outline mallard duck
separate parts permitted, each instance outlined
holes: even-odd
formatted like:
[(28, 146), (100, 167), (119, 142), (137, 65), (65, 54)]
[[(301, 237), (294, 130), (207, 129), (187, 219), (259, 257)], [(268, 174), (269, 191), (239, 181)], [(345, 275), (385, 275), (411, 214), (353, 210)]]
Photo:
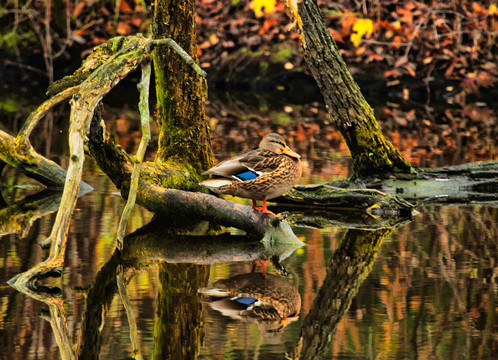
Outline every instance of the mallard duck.
[[(221, 162), (216, 166), (201, 174), (213, 174), (213, 178), (200, 183), (216, 193), (225, 194), (251, 199), (253, 209), (267, 213), (272, 213), (267, 208), (266, 200), (278, 197), (292, 188), (298, 181), (302, 173), (302, 168), (300, 160), (300, 155), (290, 149), (281, 135), (274, 133), (270, 133), (264, 137), (257, 148), (249, 149)], [(257, 207), (257, 200), (262, 200), (262, 207)]]
[(254, 273), (249, 273), (235, 276), (228, 279), (222, 279), (213, 284), (212, 288), (199, 289), (199, 292), (203, 295), (211, 298), (210, 306), (214, 309), (219, 311), (224, 315), (238, 320), (261, 324), (266, 331), (278, 331), (291, 322), (297, 319), (301, 306), (301, 298), (298, 290), (281, 276), (269, 275), (264, 279)]

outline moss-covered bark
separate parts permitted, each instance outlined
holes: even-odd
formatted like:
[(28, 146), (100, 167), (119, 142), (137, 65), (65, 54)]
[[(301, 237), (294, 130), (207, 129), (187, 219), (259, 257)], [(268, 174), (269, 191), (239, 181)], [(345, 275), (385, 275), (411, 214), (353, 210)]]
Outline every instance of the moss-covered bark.
[(298, 13), (302, 21), (303, 45), (305, 52), (304, 57), (321, 90), (333, 123), (345, 141), (352, 155), (354, 175), (361, 178), (376, 176), (382, 176), (387, 173), (402, 172), (411, 172), (411, 166), (391, 143), (385, 140), (371, 108), (363, 96), (359, 87), (352, 77), (337, 48), (323, 20), (320, 10), (314, 0), (298, 2)]
[[(196, 174), (212, 166), (212, 154), (209, 131), (205, 117), (204, 107), (207, 94), (207, 86), (206, 81), (188, 66), (175, 52), (168, 48), (161, 47), (154, 50), (154, 66), (156, 78), (157, 108), (157, 114), (161, 127), (156, 160), (163, 162), (168, 161), (183, 165), (189, 165), (189, 170)], [(157, 39), (166, 38), (172, 38), (198, 63), (197, 52), (195, 22), (195, 0), (156, 0), (154, 6), (153, 37)]]

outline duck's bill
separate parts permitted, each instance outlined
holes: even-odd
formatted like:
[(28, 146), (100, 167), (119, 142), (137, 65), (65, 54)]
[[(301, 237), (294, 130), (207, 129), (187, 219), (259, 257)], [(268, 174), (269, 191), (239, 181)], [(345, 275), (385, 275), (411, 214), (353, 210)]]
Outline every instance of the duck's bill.
[(295, 152), (291, 150), (288, 146), (286, 146), (283, 151), (283, 153), (289, 156), (294, 157), (299, 159), (300, 157), (301, 159), (301, 156)]

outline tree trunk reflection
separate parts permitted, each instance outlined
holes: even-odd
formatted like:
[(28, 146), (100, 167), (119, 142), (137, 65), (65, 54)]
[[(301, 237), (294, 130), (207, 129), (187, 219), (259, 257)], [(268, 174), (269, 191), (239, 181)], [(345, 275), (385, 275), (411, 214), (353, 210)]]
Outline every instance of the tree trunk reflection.
[(197, 293), (198, 289), (206, 286), (208, 281), (210, 265), (205, 265), (161, 263), (159, 267), (159, 289), (156, 304), (156, 315), (154, 333), (154, 348), (153, 359), (195, 359), (199, 351), (204, 334), (201, 304)]
[(370, 272), (383, 239), (391, 233), (389, 228), (369, 232), (356, 230), (351, 230), (347, 232), (340, 246), (335, 252), (328, 265), (326, 277), (310, 311), (304, 320), (298, 344), (295, 350), (295, 356), (304, 359), (321, 359), (330, 342), (338, 324), (350, 306), (352, 300), (356, 295), (360, 286)]

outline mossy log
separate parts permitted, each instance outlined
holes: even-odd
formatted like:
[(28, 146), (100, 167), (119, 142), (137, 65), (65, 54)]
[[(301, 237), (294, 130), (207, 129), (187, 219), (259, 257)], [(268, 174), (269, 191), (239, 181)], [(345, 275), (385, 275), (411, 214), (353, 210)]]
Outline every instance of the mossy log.
[(395, 194), (399, 197), (416, 204), (482, 204), (494, 206), (498, 205), (498, 161), (487, 161), (482, 162), (435, 168), (420, 169), (414, 174), (403, 174), (391, 179), (376, 180), (364, 183), (367, 187), (379, 190), (389, 194)]

